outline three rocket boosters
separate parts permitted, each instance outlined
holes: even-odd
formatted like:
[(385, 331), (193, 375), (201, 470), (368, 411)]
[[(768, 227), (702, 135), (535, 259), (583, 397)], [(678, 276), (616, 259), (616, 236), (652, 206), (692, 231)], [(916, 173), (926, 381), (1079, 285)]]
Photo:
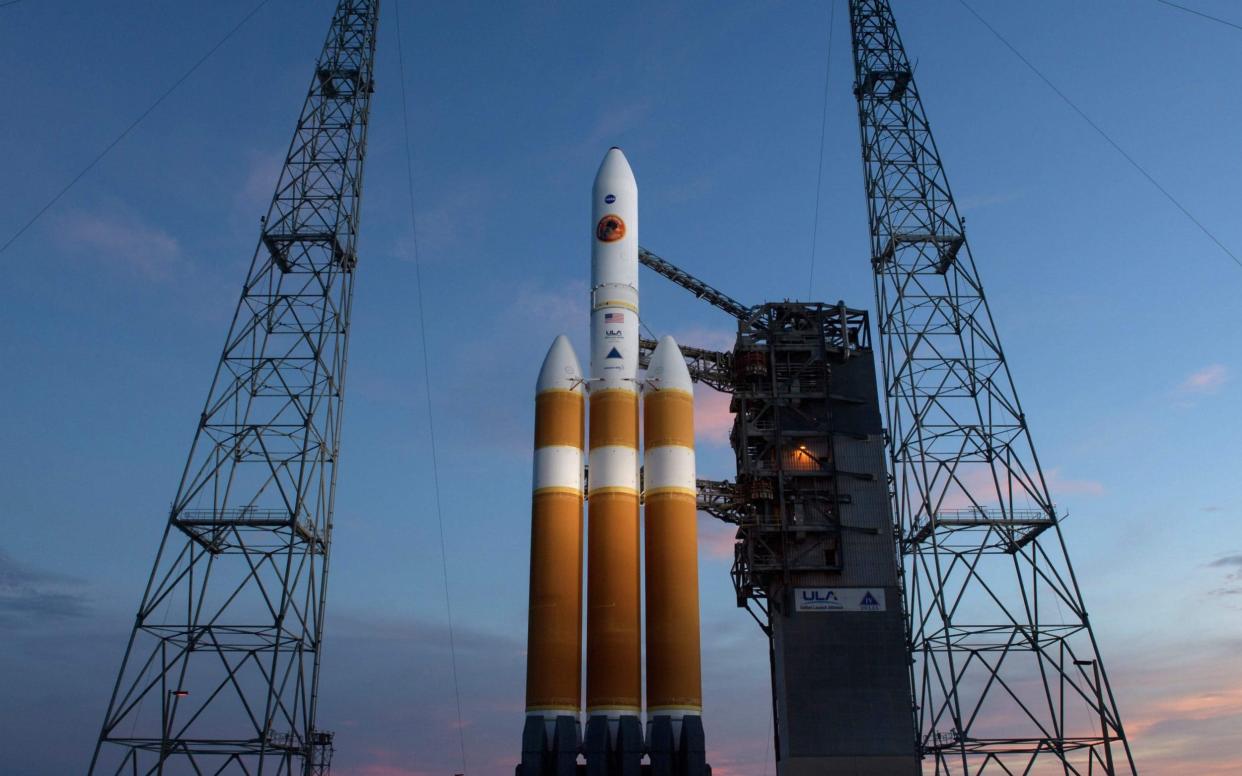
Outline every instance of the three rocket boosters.
[[(639, 491), (638, 201), (634, 175), (621, 149), (611, 148), (599, 168), (592, 191), (591, 361), (586, 379), (566, 337), (557, 337), (546, 357), (537, 382), (527, 674), (527, 718), (519, 776), (572, 773), (578, 750), (582, 616), (582, 500), (588, 499), (586, 665), (586, 774), (634, 774), (645, 750), (650, 756), (654, 774), (707, 774), (702, 743), (693, 391), (689, 372), (673, 337), (661, 338), (643, 380), (644, 491)], [(642, 726), (642, 655), (639, 503), (645, 503), (647, 741)], [(585, 411), (589, 412), (589, 494), (583, 487), (583, 433)]]

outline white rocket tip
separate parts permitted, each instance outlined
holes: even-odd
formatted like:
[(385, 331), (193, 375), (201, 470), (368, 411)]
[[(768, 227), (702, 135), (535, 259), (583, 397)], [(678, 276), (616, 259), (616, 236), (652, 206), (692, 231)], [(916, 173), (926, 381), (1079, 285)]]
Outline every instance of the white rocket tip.
[(682, 354), (674, 338), (666, 335), (660, 338), (650, 360), (647, 370), (647, 378), (657, 390), (680, 390), (693, 394), (693, 384), (689, 371)]
[(569, 339), (564, 335), (559, 335), (552, 344), (543, 362), (536, 385), (537, 394), (548, 390), (569, 390), (579, 393), (583, 392), (583, 374)]
[(614, 146), (605, 155), (598, 170), (595, 180), (597, 186), (602, 184), (616, 188), (620, 186), (637, 188), (632, 169), (625, 155), (621, 149)]

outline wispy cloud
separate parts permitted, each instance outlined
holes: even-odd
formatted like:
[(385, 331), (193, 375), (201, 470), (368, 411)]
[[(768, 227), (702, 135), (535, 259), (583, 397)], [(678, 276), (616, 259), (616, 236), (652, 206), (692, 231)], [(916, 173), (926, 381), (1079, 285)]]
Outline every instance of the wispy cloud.
[(734, 415), (729, 409), (731, 400), (729, 395), (712, 390), (700, 384), (696, 387), (694, 414), (696, 441), (698, 445), (728, 446), (730, 431), (733, 425)]
[(178, 241), (165, 231), (145, 223), (138, 217), (127, 214), (110, 214), (75, 211), (61, 217), (58, 224), (57, 239), (63, 249), (73, 255), (102, 263), (151, 280), (166, 279), (185, 264), (185, 257)]
[(1232, 554), (1220, 558), (1207, 565), (1212, 568), (1221, 568), (1230, 570), (1225, 577), (1222, 586), (1211, 591), (1214, 596), (1233, 596), (1242, 595), (1242, 554)]
[(960, 210), (970, 212), (990, 206), (1009, 203), (1022, 198), (1022, 193), (1018, 191), (1008, 191), (995, 193), (961, 197), (956, 200)]
[(1047, 471), (1047, 484), (1054, 497), (1060, 495), (1074, 495), (1103, 496), (1107, 492), (1104, 484), (1098, 481), (1089, 479), (1078, 479), (1066, 477), (1058, 466)]
[(732, 351), (737, 337), (736, 332), (726, 329), (693, 326), (676, 329), (672, 333), (679, 346), (722, 351)]
[[(573, 281), (554, 286), (527, 284), (520, 286), (506, 318), (512, 322), (514, 316), (525, 316), (531, 319), (531, 324), (542, 324), (547, 332), (566, 333), (589, 325), (588, 294), (586, 284), (580, 281)], [(583, 354), (584, 359), (589, 358), (589, 354)], [(584, 361), (583, 368), (588, 368)]]
[(270, 202), (282, 168), (282, 161), (279, 156), (269, 153), (253, 153), (249, 161), (245, 180), (236, 195), (239, 210), (249, 218), (263, 211)]
[(424, 266), (446, 262), (459, 253), (477, 231), (480, 213), (489, 212), (489, 203), (495, 196), (492, 185), (485, 179), (476, 177), (462, 177), (439, 189), (431, 200), (432, 204), (424, 207), (427, 197), (416, 194), (417, 243), (409, 227), (408, 199), (400, 203), (402, 229), (393, 243), (388, 247), (387, 252), (399, 261), (410, 262), (417, 260)]
[(1126, 730), (1139, 765), (1146, 774), (1171, 774), (1193, 773), (1197, 776), (1220, 776), (1242, 772), (1242, 759), (1236, 751), (1236, 732), (1242, 721), (1242, 683), (1237, 679), (1240, 666), (1236, 644), (1218, 643), (1207, 645), (1190, 641), (1155, 649), (1138, 665), (1121, 666), (1114, 680), (1114, 686), (1123, 688), (1135, 698), (1123, 710)]
[[(947, 485), (944, 498), (937, 510), (942, 511), (969, 508), (978, 505), (986, 508), (995, 506), (997, 501), (995, 476), (988, 466), (976, 464), (959, 468), (956, 479)], [(1059, 497), (1067, 495), (1102, 496), (1108, 491), (1102, 482), (1090, 479), (1066, 477), (1058, 466), (1045, 470), (1045, 479), (1054, 501)]]
[(575, 148), (579, 153), (587, 155), (599, 155), (601, 149), (617, 143), (622, 135), (631, 129), (644, 123), (651, 114), (652, 106), (649, 100), (641, 99), (619, 104), (609, 104), (606, 109), (601, 109), (595, 120)]
[(33, 568), (17, 561), (0, 550), (0, 622), (8, 626), (27, 624), (50, 618), (79, 617), (87, 612), (86, 600), (81, 591), (82, 581), (68, 576)]
[(1223, 364), (1212, 364), (1196, 371), (1187, 376), (1178, 386), (1178, 391), (1185, 394), (1202, 395), (1217, 393), (1227, 382), (1229, 378), (1228, 369)]
[(711, 559), (733, 559), (736, 533), (736, 528), (704, 513), (700, 513), (698, 517), (698, 536), (700, 552), (703, 557)]

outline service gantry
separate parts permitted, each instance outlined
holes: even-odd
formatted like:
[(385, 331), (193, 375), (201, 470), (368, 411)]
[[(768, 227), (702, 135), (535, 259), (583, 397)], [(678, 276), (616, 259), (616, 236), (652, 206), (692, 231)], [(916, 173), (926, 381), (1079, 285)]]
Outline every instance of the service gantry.
[(732, 482), (699, 480), (699, 505), (702, 510), (737, 526), (732, 573), (738, 606), (750, 612), (769, 639), (775, 750), (779, 775), (837, 773), (918, 776), (920, 763), (914, 725), (906, 623), (902, 610), (894, 524), (890, 507), (884, 436), (867, 312), (844, 305), (786, 301), (746, 307), (645, 250), (639, 253), (643, 263), (738, 319), (735, 348), (726, 354), (684, 349), (692, 376), (731, 395), (736, 476)]

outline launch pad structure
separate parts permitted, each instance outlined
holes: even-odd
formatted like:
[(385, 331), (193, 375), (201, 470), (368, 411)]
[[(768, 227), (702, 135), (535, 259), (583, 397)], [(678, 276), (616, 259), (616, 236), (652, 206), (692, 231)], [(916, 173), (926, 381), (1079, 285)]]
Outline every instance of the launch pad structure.
[[(888, 0), (848, 0), (876, 305), (873, 314), (846, 305), (787, 301), (746, 306), (643, 248), (638, 261), (738, 320), (734, 350), (680, 349), (693, 379), (731, 395), (737, 475), (733, 481), (696, 480), (697, 508), (737, 526), (732, 576), (737, 598), (769, 637), (777, 776), (912, 774), (1136, 774), (1136, 768), (1050, 494), (897, 26)], [(103, 721), (89, 773), (179, 772), (321, 774), (330, 768), (334, 735), (318, 726), (318, 688), (365, 155), (379, 0), (338, 0), (195, 435)], [(682, 727), (678, 745), (656, 716), (649, 741), (635, 728), (622, 735), (626, 775), (634, 771), (646, 746), (654, 766), (691, 771), (671, 760), (674, 750), (702, 755), (702, 727)], [(571, 714), (552, 717), (551, 736), (578, 745)], [(549, 764), (558, 773), (578, 770), (576, 752)], [(657, 343), (643, 339), (637, 360), (646, 366)]]

